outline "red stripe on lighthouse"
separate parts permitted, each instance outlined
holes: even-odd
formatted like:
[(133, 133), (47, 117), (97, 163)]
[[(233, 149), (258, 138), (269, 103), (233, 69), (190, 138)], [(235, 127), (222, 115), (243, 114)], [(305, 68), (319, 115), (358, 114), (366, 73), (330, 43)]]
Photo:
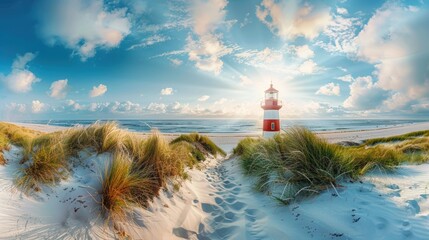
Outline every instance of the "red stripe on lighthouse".
[(280, 123), (279, 119), (264, 119), (263, 124), (263, 131), (269, 131), (267, 132), (276, 131), (280, 131)]

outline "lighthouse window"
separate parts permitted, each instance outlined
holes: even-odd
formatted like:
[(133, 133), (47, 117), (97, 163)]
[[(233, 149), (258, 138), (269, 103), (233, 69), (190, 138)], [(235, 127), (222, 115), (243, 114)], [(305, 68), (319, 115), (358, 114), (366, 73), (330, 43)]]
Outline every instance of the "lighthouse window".
[(271, 124), (271, 130), (275, 130), (275, 123), (273, 121)]

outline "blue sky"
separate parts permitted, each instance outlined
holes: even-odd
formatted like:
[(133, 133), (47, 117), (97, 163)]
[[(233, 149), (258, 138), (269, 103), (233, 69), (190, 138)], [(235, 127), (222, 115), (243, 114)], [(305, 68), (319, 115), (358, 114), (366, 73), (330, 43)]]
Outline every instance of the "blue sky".
[(172, 0), (168, 1), (118, 0), (7, 0), (0, 3), (0, 120), (60, 119), (175, 118), (225, 117), (238, 118), (259, 118), (262, 114), (259, 104), (263, 97), (263, 92), (273, 81), (285, 106), (280, 110), (282, 118), (422, 118), (429, 117), (429, 27), (429, 6), (427, 1), (354, 1), (350, 0), (324, 1), (277, 0)]

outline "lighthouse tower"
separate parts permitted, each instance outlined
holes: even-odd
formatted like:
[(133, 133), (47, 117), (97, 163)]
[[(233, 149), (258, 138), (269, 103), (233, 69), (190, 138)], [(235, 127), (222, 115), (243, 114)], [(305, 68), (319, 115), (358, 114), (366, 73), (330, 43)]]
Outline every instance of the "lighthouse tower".
[(265, 100), (261, 103), (261, 107), (264, 109), (263, 132), (263, 137), (265, 138), (269, 138), (280, 132), (279, 110), (282, 106), (281, 102), (278, 99), (278, 90), (274, 89), (272, 83), (269, 88), (265, 91)]

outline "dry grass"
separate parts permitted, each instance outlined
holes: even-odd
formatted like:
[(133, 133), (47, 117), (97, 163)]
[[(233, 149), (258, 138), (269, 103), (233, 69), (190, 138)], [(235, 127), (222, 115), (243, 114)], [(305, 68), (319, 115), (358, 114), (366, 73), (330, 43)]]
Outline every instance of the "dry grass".
[(128, 211), (133, 207), (142, 206), (146, 206), (147, 201), (153, 197), (152, 186), (157, 183), (151, 178), (151, 174), (149, 170), (134, 167), (132, 158), (126, 153), (117, 152), (115, 155), (111, 163), (107, 165), (101, 179), (102, 185), (101, 201), (102, 211), (107, 221), (126, 221), (128, 215)]

